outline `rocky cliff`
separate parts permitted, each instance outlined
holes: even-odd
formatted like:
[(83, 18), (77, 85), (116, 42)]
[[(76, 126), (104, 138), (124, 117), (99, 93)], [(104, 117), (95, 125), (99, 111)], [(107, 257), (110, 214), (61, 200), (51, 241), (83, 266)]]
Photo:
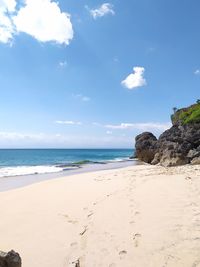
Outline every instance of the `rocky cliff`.
[(136, 146), (135, 144), (136, 151), (135, 156), (139, 159), (145, 162), (153, 164), (157, 164), (159, 163), (164, 166), (173, 166), (182, 165), (190, 163), (195, 164), (200, 164), (200, 101), (197, 101), (197, 103), (189, 107), (177, 110), (175, 112), (171, 117), (172, 123), (172, 127), (164, 132), (158, 139), (151, 133), (145, 132), (141, 134), (136, 137)]

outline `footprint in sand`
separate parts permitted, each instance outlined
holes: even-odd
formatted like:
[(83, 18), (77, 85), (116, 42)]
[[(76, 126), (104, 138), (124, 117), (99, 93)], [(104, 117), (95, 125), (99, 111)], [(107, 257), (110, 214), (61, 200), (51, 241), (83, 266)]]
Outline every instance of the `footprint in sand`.
[(105, 179), (93, 179), (97, 182), (101, 182)]
[(94, 214), (92, 210), (87, 216), (89, 218)]
[(71, 219), (67, 214), (63, 214), (62, 216), (67, 219), (68, 223), (75, 224), (79, 222), (76, 220)]
[(122, 259), (126, 256), (127, 252), (126, 250), (123, 250), (119, 252), (120, 258), (121, 259)]
[(79, 259), (77, 260), (72, 262), (70, 266), (73, 267), (80, 267), (80, 260)]
[(75, 224), (79, 223), (78, 222), (77, 220), (70, 220), (72, 219), (68, 220), (68, 223)]
[(82, 236), (87, 232), (88, 228), (89, 227), (85, 226), (84, 227), (79, 234)]
[(76, 248), (78, 244), (77, 242), (73, 242), (69, 245), (73, 248)]
[(196, 267), (200, 266), (200, 260), (196, 260), (193, 264), (192, 267)]
[(78, 256), (77, 251), (78, 247), (78, 243), (76, 242), (72, 242), (70, 245), (71, 248), (69, 249), (70, 251), (70, 261), (69, 259), (67, 260), (68, 264), (67, 266), (72, 267), (80, 267), (80, 258)]
[(199, 205), (196, 203), (192, 202), (191, 201), (190, 206), (197, 207)]
[(175, 259), (175, 257), (171, 255), (168, 255), (166, 259), (164, 265), (163, 263), (163, 267), (167, 267), (170, 261)]
[(135, 247), (138, 247), (139, 245), (139, 239), (141, 238), (141, 234), (137, 233), (135, 234), (134, 234), (133, 238)]

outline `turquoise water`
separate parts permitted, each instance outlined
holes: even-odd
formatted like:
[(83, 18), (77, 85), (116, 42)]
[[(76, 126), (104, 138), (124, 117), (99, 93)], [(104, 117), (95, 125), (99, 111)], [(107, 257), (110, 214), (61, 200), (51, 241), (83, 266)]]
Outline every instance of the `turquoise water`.
[(76, 163), (84, 161), (92, 163), (105, 163), (113, 161), (125, 161), (129, 159), (129, 157), (133, 155), (133, 149), (0, 149), (0, 177), (12, 176), (21, 175), (43, 173), (60, 172), (64, 170), (78, 167)]

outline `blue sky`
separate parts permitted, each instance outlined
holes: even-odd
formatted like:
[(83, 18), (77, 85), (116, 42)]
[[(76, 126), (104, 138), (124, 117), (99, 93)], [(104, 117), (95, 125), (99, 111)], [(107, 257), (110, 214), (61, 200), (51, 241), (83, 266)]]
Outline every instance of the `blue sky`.
[(161, 0), (129, 0), (123, 1), (115, 0), (108, 2), (93, 0), (60, 0), (56, 2), (49, 0), (0, 0), (0, 147), (4, 148), (27, 147), (87, 148), (98, 147), (102, 148), (109, 147), (133, 148), (134, 142), (134, 136), (143, 131), (151, 131), (157, 135), (170, 126), (170, 116), (173, 107), (180, 107), (190, 105), (200, 97), (200, 30), (200, 18), (199, 14), (200, 4), (198, 0), (167, 1)]

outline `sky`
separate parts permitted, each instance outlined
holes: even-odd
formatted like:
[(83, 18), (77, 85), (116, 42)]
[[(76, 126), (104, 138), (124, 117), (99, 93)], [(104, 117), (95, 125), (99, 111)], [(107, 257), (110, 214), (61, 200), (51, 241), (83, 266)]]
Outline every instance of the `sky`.
[(200, 18), (199, 14), (200, 4), (199, 0), (114, 0), (107, 2), (99, 0), (0, 0), (0, 148), (133, 148), (135, 136), (144, 131), (152, 131), (157, 137), (171, 125), (170, 118), (173, 107), (179, 108), (194, 103), (200, 96)]

